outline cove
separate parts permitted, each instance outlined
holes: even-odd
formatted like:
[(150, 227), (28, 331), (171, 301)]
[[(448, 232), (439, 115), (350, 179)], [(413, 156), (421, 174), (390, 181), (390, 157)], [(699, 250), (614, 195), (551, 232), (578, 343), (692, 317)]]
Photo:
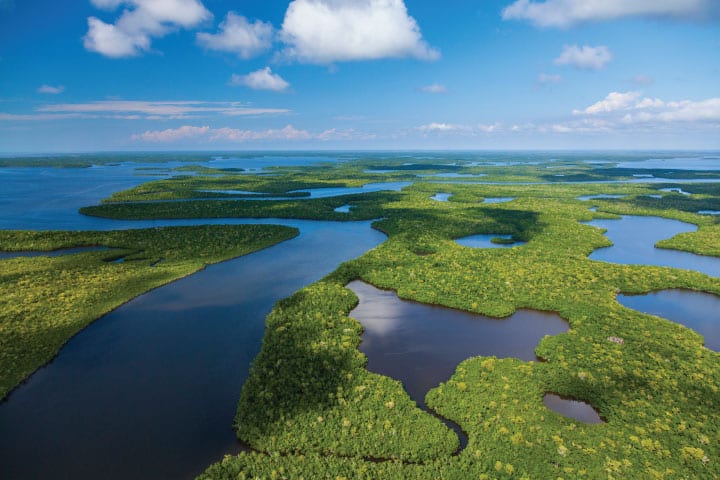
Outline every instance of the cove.
[(568, 323), (557, 314), (523, 309), (504, 319), (493, 318), (454, 309), (401, 300), (394, 291), (381, 290), (362, 281), (354, 281), (347, 285), (359, 298), (359, 305), (349, 314), (363, 325), (364, 331), (359, 349), (368, 357), (368, 370), (400, 380), (411, 398), (421, 407), (426, 409), (425, 396), (429, 390), (448, 380), (460, 362), (474, 356), (514, 357), (527, 361), (536, 360), (534, 351), (540, 340), (546, 335), (555, 335), (568, 331)]
[(264, 331), (264, 320), (274, 303), (334, 270), (340, 262), (355, 258), (384, 240), (384, 235), (370, 228), (370, 222), (325, 222), (281, 221), (300, 227), (301, 236), (259, 252), (211, 267), (139, 297), (98, 320), (70, 340), (56, 359), (11, 393), (0, 406), (0, 477), (4, 480), (40, 478), (107, 479), (190, 479), (227, 454), (237, 453), (241, 447), (231, 427), (242, 384), (247, 377), (249, 365), (258, 352)]
[(651, 265), (693, 270), (713, 276), (720, 276), (720, 258), (667, 249), (656, 248), (655, 244), (661, 240), (670, 238), (681, 233), (697, 231), (697, 226), (676, 220), (655, 217), (625, 216), (618, 220), (595, 220), (587, 224), (607, 230), (605, 234), (614, 245), (596, 250), (589, 256), (590, 259), (614, 263)]
[(720, 297), (706, 293), (677, 289), (670, 289), (661, 291), (649, 293), (645, 295), (618, 295), (616, 300), (626, 307), (646, 313), (665, 318), (694, 330), (705, 337), (705, 346), (714, 351), (720, 351), (720, 318), (718, 314), (720, 310)]

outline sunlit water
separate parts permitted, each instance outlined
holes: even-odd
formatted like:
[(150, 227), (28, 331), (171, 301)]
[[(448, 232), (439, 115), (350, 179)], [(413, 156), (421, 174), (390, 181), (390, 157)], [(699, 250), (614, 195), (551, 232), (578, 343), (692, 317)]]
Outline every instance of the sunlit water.
[(341, 262), (356, 257), (383, 241), (384, 235), (370, 228), (370, 222), (339, 223), (267, 219), (252, 220), (230, 219), (135, 222), (92, 218), (79, 215), (76, 208), (95, 203), (112, 192), (144, 182), (147, 178), (134, 178), (131, 168), (111, 167), (94, 169), (24, 169), (10, 174), (0, 194), (3, 210), (1, 228), (38, 229), (104, 230), (169, 225), (226, 224), (281, 224), (300, 228), (301, 236), (265, 250), (217, 265), (139, 297), (96, 321), (69, 341), (54, 361), (37, 372), (0, 404), (0, 476), (3, 480), (43, 478), (104, 479), (190, 479), (226, 454), (236, 452), (240, 448), (231, 426), (240, 391), (252, 360), (260, 349), (265, 317), (275, 302), (334, 270)]
[(500, 243), (496, 243), (491, 240), (495, 239), (512, 240), (512, 235), (486, 234), (478, 234), (454, 240), (460, 245), (472, 248), (510, 248), (523, 245), (527, 242)]
[(680, 233), (692, 232), (697, 230), (697, 226), (676, 220), (666, 219), (657, 217), (625, 216), (618, 220), (594, 220), (588, 224), (608, 230), (605, 234), (609, 240), (613, 242), (613, 246), (596, 250), (590, 255), (590, 259), (623, 264), (635, 264), (671, 267), (698, 271), (713, 276), (720, 276), (720, 258), (700, 255), (668, 249), (661, 249), (654, 246), (658, 241), (671, 238)]
[(646, 313), (662, 317), (685, 326), (701, 334), (705, 339), (705, 346), (714, 351), (720, 351), (720, 297), (711, 294), (686, 290), (671, 289), (642, 295), (618, 295), (617, 299), (624, 306)]

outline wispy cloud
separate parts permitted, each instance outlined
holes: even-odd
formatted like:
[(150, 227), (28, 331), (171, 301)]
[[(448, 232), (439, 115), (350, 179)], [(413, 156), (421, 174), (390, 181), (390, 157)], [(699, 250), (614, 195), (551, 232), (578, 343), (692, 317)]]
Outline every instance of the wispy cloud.
[(375, 135), (362, 133), (352, 129), (329, 129), (320, 133), (314, 134), (306, 130), (298, 129), (290, 124), (281, 129), (253, 130), (238, 129), (227, 127), (217, 128), (190, 126), (183, 126), (175, 129), (157, 130), (149, 130), (131, 137), (133, 141), (149, 143), (171, 143), (187, 140), (210, 142), (229, 142), (238, 143), (268, 141), (301, 141), (316, 140), (324, 142), (332, 141), (365, 140), (374, 139)]
[(427, 93), (436, 94), (444, 93), (448, 92), (446, 86), (436, 83), (432, 83), (434, 84), (427, 85), (420, 88), (421, 91)]
[(706, 20), (712, 18), (718, 19), (720, 12), (720, 8), (717, 0), (602, 0), (598, 1), (578, 0), (547, 0), (543, 1), (517, 0), (503, 10), (502, 17), (506, 20), (526, 20), (540, 27), (569, 27), (580, 23), (612, 20), (627, 17), (652, 18), (659, 18), (679, 20)]
[(561, 83), (562, 79), (561, 75), (557, 74), (552, 74), (540, 73), (537, 78), (537, 82), (542, 85), (556, 84)]
[(470, 135), (476, 135), (482, 133), (492, 133), (498, 131), (502, 127), (501, 123), (468, 125), (445, 123), (433, 122), (428, 124), (422, 125), (414, 129), (425, 134), (431, 133), (440, 134), (446, 133)]
[(259, 90), (268, 90), (278, 92), (286, 91), (289, 88), (290, 84), (278, 75), (273, 73), (270, 67), (266, 67), (264, 68), (246, 75), (239, 75), (233, 74), (231, 80), (230, 84), (237, 86), (245, 86), (252, 89)]
[(632, 82), (638, 85), (646, 86), (654, 83), (654, 79), (652, 77), (645, 75), (640, 74), (642, 75), (637, 75), (632, 78)]
[(561, 54), (554, 60), (554, 64), (563, 66), (567, 65), (586, 70), (599, 70), (605, 67), (611, 61), (613, 57), (609, 49), (605, 46), (600, 46), (594, 47), (586, 45), (581, 47), (577, 45), (565, 45)]
[(292, 111), (286, 109), (253, 107), (245, 104), (234, 102), (173, 101), (118, 101), (99, 101), (84, 103), (47, 104), (39, 107), (32, 114), (20, 114), (0, 113), (0, 120), (6, 120), (45, 121), (50, 120), (103, 118), (133, 120), (143, 119), (148, 120), (166, 120), (196, 118), (220, 116), (246, 116), (279, 115), (287, 114)]
[(293, 0), (288, 7), (279, 37), (287, 45), (283, 51), (284, 56), (298, 61), (317, 64), (330, 64), (334, 62), (369, 60), (388, 58), (410, 57), (425, 60), (434, 60), (440, 57), (439, 51), (429, 45), (424, 41), (419, 27), (414, 18), (409, 15), (404, 0)]
[(261, 108), (251, 107), (240, 103), (230, 102), (172, 101), (97, 101), (89, 103), (48, 104), (37, 109), (41, 112), (77, 113), (130, 113), (161, 117), (182, 118), (192, 115), (207, 114), (215, 114), (232, 116), (251, 115), (285, 114), (290, 112), (286, 109)]
[(55, 86), (53, 86), (45, 84), (45, 85), (40, 86), (37, 91), (38, 93), (55, 95), (63, 93), (65, 91), (65, 87), (61, 85)]
[(119, 58), (136, 56), (151, 49), (152, 38), (162, 37), (179, 28), (193, 28), (211, 19), (212, 15), (199, 0), (90, 0), (96, 7), (105, 10), (114, 10), (121, 6), (126, 7), (115, 23), (107, 23), (94, 16), (88, 18), (88, 31), (84, 38), (84, 45), (86, 49), (111, 58)]
[(251, 22), (246, 18), (234, 12), (229, 12), (224, 21), (220, 24), (218, 33), (214, 34), (204, 33), (197, 33), (197, 42), (206, 49), (233, 53), (244, 59), (248, 59), (259, 55), (269, 50), (272, 46), (274, 31), (272, 24), (260, 21)]

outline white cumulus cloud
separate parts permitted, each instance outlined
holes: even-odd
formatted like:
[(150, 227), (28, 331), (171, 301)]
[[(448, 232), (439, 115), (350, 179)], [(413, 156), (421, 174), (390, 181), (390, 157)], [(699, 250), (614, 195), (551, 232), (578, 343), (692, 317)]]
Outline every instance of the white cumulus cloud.
[(197, 40), (200, 45), (207, 49), (233, 53), (244, 59), (252, 58), (269, 50), (272, 46), (274, 30), (271, 24), (258, 20), (251, 22), (246, 18), (234, 12), (229, 12), (219, 28), (219, 32), (215, 34), (203, 33), (197, 33)]
[(154, 37), (161, 37), (178, 28), (193, 28), (210, 19), (212, 15), (199, 0), (91, 0), (96, 7), (107, 10), (113, 10), (121, 6), (126, 7), (114, 24), (104, 22), (96, 17), (88, 17), (88, 31), (83, 40), (86, 49), (111, 58), (119, 58), (136, 56), (149, 50)]
[(592, 70), (599, 70), (605, 67), (613, 58), (609, 49), (605, 46), (600, 46), (594, 47), (586, 45), (581, 47), (577, 45), (565, 45), (561, 54), (553, 61), (557, 65), (568, 65), (573, 66), (579, 69)]
[(240, 85), (257, 90), (269, 90), (279, 92), (287, 90), (290, 86), (288, 82), (278, 75), (273, 73), (270, 67), (266, 67), (264, 68), (246, 75), (232, 75), (231, 81), (231, 85)]
[(288, 57), (303, 62), (318, 64), (330, 64), (334, 62), (369, 60), (388, 58), (410, 57), (425, 60), (434, 60), (440, 57), (439, 51), (431, 47), (424, 41), (419, 27), (414, 18), (409, 15), (403, 0), (293, 0), (287, 9), (279, 38), (286, 44), (283, 54)]
[(614, 111), (627, 109), (636, 103), (636, 100), (641, 96), (641, 92), (610, 92), (604, 99), (597, 102), (580, 111), (575, 109), (574, 114), (595, 114), (612, 112)]
[(543, 1), (517, 0), (503, 10), (502, 15), (504, 20), (527, 20), (539, 27), (558, 27), (562, 28), (586, 22), (603, 21), (627, 17), (682, 19), (697, 19), (701, 20), (718, 17), (720, 10), (717, 0), (547, 0)]
[(65, 87), (61, 85), (55, 86), (44, 84), (38, 88), (37, 92), (43, 94), (48, 94), (55, 95), (63, 93), (65, 91)]
[(720, 98), (711, 98), (697, 101), (691, 100), (667, 101), (657, 98), (645, 97), (639, 92), (611, 92), (603, 99), (582, 110), (574, 110), (574, 114), (580, 116), (594, 117), (601, 116), (605, 122), (613, 122), (617, 124), (671, 124), (675, 123), (720, 124)]

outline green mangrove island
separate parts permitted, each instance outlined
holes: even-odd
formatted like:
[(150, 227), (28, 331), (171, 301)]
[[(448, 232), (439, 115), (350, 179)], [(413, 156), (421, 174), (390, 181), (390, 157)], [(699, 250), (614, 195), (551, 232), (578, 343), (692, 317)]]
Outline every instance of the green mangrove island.
[[(681, 288), (720, 296), (720, 278), (688, 269), (589, 260), (591, 252), (612, 245), (602, 230), (586, 222), (631, 215), (676, 220), (697, 226), (697, 230), (663, 240), (656, 247), (705, 256), (710, 261), (720, 257), (720, 217), (697, 212), (720, 210), (719, 172), (618, 167), (614, 164), (595, 164), (567, 156), (535, 162), (504, 163), (506, 158), (454, 159), (450, 154), (442, 162), (420, 156), (411, 159), (379, 156), (308, 166), (279, 167), (253, 173), (193, 165), (192, 158), (170, 178), (148, 182), (81, 209), (86, 216), (130, 220), (234, 218), (260, 218), (338, 221), (374, 220), (373, 227), (387, 235), (387, 241), (277, 303), (266, 319), (264, 339), (241, 393), (233, 426), (245, 449), (208, 466), (199, 480), (252, 479), (602, 479), (720, 479), (720, 354), (705, 347), (702, 335), (680, 324), (624, 307), (615, 297)], [(266, 226), (200, 226), (102, 232), (0, 232), (0, 251), (32, 251), (97, 246), (108, 248), (55, 257), (1, 259), (0, 398), (53, 357), (70, 337), (96, 318), (139, 294), (218, 262), (292, 238), (297, 229)], [(452, 376), (427, 393), (424, 411), (411, 399), (399, 381), (367, 370), (367, 357), (359, 349), (364, 327), (350, 316), (359, 299), (346, 285), (357, 280), (394, 292), (402, 299), (500, 318), (522, 309), (553, 312), (569, 323), (569, 331), (541, 339), (535, 350), (537, 361), (479, 356), (460, 362)], [(591, 405), (603, 421), (595, 424), (583, 423), (548, 409), (542, 400), (549, 393)], [(479, 234), (495, 235), (496, 249), (459, 246), (456, 239)], [(457, 424), (468, 438), (462, 449), (459, 437), (443, 420)], [(361, 192), (363, 185), (386, 184), (376, 191)]]

